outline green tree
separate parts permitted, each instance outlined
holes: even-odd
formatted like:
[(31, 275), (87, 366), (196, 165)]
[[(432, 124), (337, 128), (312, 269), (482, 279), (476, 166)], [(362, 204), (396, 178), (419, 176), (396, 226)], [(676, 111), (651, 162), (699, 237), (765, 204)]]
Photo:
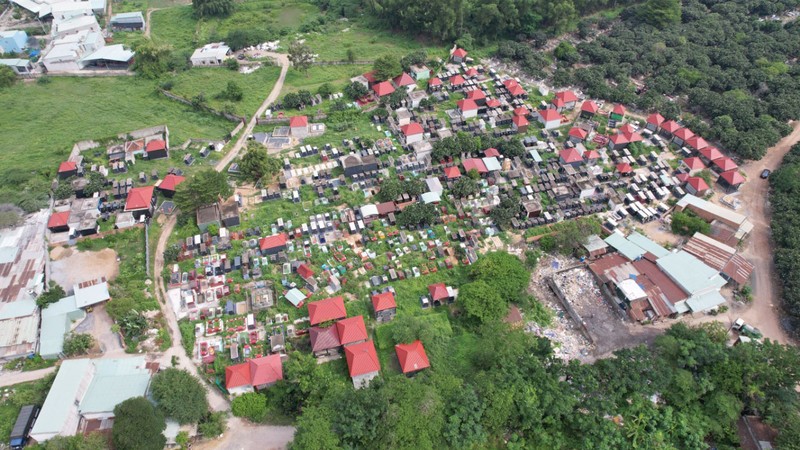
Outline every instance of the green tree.
[(648, 0), (641, 9), (640, 18), (645, 22), (660, 28), (664, 28), (670, 25), (681, 22), (681, 0)]
[(256, 183), (266, 178), (270, 179), (278, 173), (281, 169), (281, 162), (276, 158), (269, 156), (264, 148), (260, 144), (254, 143), (249, 143), (246, 152), (242, 157), (239, 165), (242, 176), (249, 181)]
[(232, 71), (238, 71), (240, 68), (240, 63), (234, 58), (229, 58), (225, 60), (225, 67)]
[(374, 61), (373, 66), (374, 76), (377, 81), (385, 81), (401, 74), (403, 70), (398, 60), (391, 56), (386, 55), (379, 57)]
[(426, 63), (427, 57), (427, 52), (423, 49), (419, 49), (408, 54), (401, 59), (400, 62), (403, 70), (408, 71), (410, 70), (411, 66), (418, 65), (422, 65)]
[(294, 41), (289, 45), (288, 52), (288, 57), (293, 66), (306, 75), (314, 60), (314, 55), (309, 46), (299, 41)]
[(332, 94), (334, 93), (334, 89), (332, 85), (329, 83), (323, 83), (323, 84), (319, 86), (317, 90), (317, 94), (323, 97), (323, 99), (327, 98), (328, 97)]
[(490, 287), (501, 295), (506, 302), (514, 301), (518, 299), (520, 294), (527, 288), (530, 281), (530, 275), (519, 258), (506, 252), (489, 252), (479, 258), (477, 262), (469, 267), (469, 274), (472, 279), (486, 282)]
[(305, 410), (302, 416), (298, 419), (296, 427), (297, 429), (291, 447), (294, 450), (336, 449), (341, 448), (339, 438), (333, 430), (333, 425), (332, 421), (335, 415), (329, 408), (315, 407)]
[(518, 196), (514, 195), (512, 196), (508, 196), (502, 199), (499, 205), (496, 206), (491, 210), (490, 215), (491, 219), (502, 229), (508, 228), (511, 224), (511, 220), (520, 214), (521, 210)]
[(356, 60), (356, 56), (355, 52), (352, 48), (348, 48), (347, 52), (346, 53), (346, 60), (351, 63), (352, 63)]
[(186, 214), (193, 214), (197, 208), (211, 204), (222, 199), (226, 199), (233, 194), (233, 189), (228, 183), (227, 177), (223, 172), (218, 172), (211, 168), (207, 168), (199, 171), (178, 186), (174, 198), (176, 204), (181, 211)]
[(235, 7), (233, 0), (192, 0), (192, 4), (195, 17), (201, 18), (214, 17), (222, 17), (227, 16), (232, 13)]
[(95, 432), (85, 435), (81, 434), (73, 436), (56, 436), (46, 441), (35, 448), (40, 448), (44, 450), (104, 450), (108, 449), (108, 442), (105, 435), (99, 432)]
[(157, 403), (160, 410), (164, 412), (167, 417), (173, 418), (182, 424), (197, 423), (208, 412), (208, 404), (205, 388), (197, 378), (186, 371), (173, 368), (167, 368), (154, 376), (151, 385), (152, 396)]
[(267, 410), (266, 398), (263, 394), (257, 393), (245, 393), (234, 398), (231, 404), (233, 416), (242, 417), (256, 423), (262, 422), (266, 418)]
[(415, 226), (430, 225), (435, 223), (438, 217), (435, 206), (431, 204), (418, 203), (414, 203), (401, 211), (397, 217), (397, 223), (401, 226)]
[(48, 290), (39, 295), (36, 300), (36, 305), (43, 309), (51, 304), (56, 302), (65, 297), (66, 297), (66, 293), (62, 287), (56, 283), (50, 280)]
[(484, 407), (474, 389), (468, 385), (462, 389), (457, 390), (454, 395), (448, 402), (449, 407), (446, 413), (447, 420), (445, 424), (444, 433), (445, 438), (452, 448), (472, 448), (483, 443), (487, 436), (482, 424), (482, 418), (484, 411)]
[(367, 88), (361, 83), (357, 82), (352, 82), (344, 88), (344, 94), (348, 96), (351, 100), (357, 100), (366, 96), (369, 92)]
[(221, 93), (221, 97), (233, 101), (240, 101), (243, 99), (244, 93), (240, 85), (234, 81), (229, 81), (226, 86), (225, 90)]
[(187, 431), (180, 431), (176, 436), (175, 441), (179, 446), (182, 450), (188, 448), (188, 446), (190, 439), (189, 435)]
[(222, 435), (227, 428), (227, 417), (225, 411), (219, 411), (215, 412), (208, 412), (201, 420), (198, 424), (198, 431), (201, 436), (208, 438), (213, 438)]
[(66, 356), (74, 356), (88, 353), (89, 349), (94, 345), (94, 339), (90, 334), (82, 333), (70, 334), (70, 336), (64, 340), (63, 347), (63, 351)]
[(397, 200), (402, 195), (404, 191), (402, 183), (398, 178), (390, 178), (384, 179), (380, 185), (380, 190), (376, 197), (379, 201), (384, 202)]
[(691, 236), (698, 232), (705, 234), (710, 234), (710, 224), (690, 211), (685, 211), (683, 212), (674, 212), (671, 217), (671, 228), (674, 233), (687, 236)]
[(136, 43), (133, 48), (136, 53), (133, 68), (140, 76), (150, 79), (155, 79), (168, 71), (170, 67), (170, 60), (172, 53), (172, 48), (167, 45), (155, 42), (148, 38), (144, 38)]
[(458, 301), (463, 307), (468, 316), (480, 323), (496, 321), (504, 317), (507, 312), (508, 304), (496, 289), (482, 280), (478, 280), (461, 286), (459, 292)]
[(162, 433), (166, 426), (163, 415), (144, 397), (135, 397), (118, 404), (114, 409), (114, 421), (112, 429), (112, 439), (115, 449), (120, 450), (162, 450), (166, 443), (166, 439)]
[(453, 184), (453, 188), (451, 189), (451, 193), (458, 198), (462, 198), (477, 194), (479, 190), (479, 186), (477, 182), (467, 177), (461, 177)]
[(9, 87), (16, 83), (17, 77), (13, 70), (9, 67), (4, 65), (0, 65), (0, 89)]

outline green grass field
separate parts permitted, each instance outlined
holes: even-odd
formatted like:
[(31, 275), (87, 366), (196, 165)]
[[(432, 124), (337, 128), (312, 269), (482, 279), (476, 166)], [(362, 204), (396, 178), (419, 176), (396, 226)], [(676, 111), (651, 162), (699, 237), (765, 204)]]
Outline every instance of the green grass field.
[(232, 127), (231, 122), (199, 112), (157, 94), (154, 89), (154, 83), (134, 77), (82, 78), (52, 77), (50, 84), (21, 83), (0, 92), (0, 103), (3, 107), (3, 115), (6, 119), (0, 129), (0, 146), (3, 150), (3, 163), (20, 171), (54, 173), (59, 163), (66, 158), (75, 142), (89, 139), (102, 140), (136, 129), (163, 124), (169, 125), (172, 142), (181, 143), (190, 138), (222, 138)]
[[(201, 93), (205, 95), (209, 106), (221, 111), (226, 103), (230, 103), (234, 108), (236, 114), (249, 117), (253, 115), (272, 89), (280, 73), (280, 68), (276, 66), (264, 66), (250, 74), (244, 74), (224, 68), (195, 68), (179, 73), (171, 79), (174, 83), (172, 92), (189, 99)], [(235, 82), (243, 89), (244, 97), (240, 102), (232, 102), (228, 100), (218, 98), (217, 95), (224, 90), (230, 80)]]

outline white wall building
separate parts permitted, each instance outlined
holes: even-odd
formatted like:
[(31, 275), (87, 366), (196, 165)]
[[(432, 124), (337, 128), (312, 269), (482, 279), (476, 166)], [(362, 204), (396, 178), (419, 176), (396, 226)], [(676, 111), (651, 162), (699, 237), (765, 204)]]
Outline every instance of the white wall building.
[(190, 59), (193, 66), (197, 67), (218, 66), (222, 65), (225, 59), (227, 58), (231, 51), (229, 47), (223, 42), (212, 43), (195, 50)]

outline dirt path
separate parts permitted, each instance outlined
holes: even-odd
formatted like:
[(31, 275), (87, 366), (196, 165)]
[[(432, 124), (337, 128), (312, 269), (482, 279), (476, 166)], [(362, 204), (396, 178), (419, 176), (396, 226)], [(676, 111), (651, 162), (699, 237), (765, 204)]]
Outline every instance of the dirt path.
[(0, 387), (4, 387), (40, 379), (55, 371), (56, 366), (33, 371), (21, 372), (14, 372), (10, 373), (2, 372), (2, 376), (0, 376)]
[(768, 197), (769, 183), (759, 177), (763, 169), (775, 170), (779, 167), (783, 158), (792, 146), (800, 141), (800, 121), (792, 123), (794, 130), (768, 151), (764, 159), (749, 162), (740, 168), (746, 173), (748, 181), (741, 189), (740, 199), (743, 204), (745, 213), (753, 224), (754, 228), (746, 243), (742, 255), (753, 263), (755, 267), (751, 282), (754, 300), (752, 306), (739, 315), (747, 322), (760, 329), (765, 337), (783, 343), (789, 343), (789, 338), (779, 323), (783, 313), (780, 307), (781, 302), (774, 265), (770, 223), (771, 213)]
[(265, 52), (264, 54), (269, 57), (275, 59), (278, 64), (281, 65), (281, 71), (279, 77), (272, 90), (253, 116), (241, 133), (233, 147), (216, 166), (215, 169), (219, 172), (223, 171), (230, 162), (237, 157), (247, 140), (248, 135), (252, 132), (257, 122), (258, 117), (262, 116), (269, 105), (273, 103), (277, 99), (281, 92), (290, 63), (287, 55), (277, 53)]
[(159, 10), (163, 8), (148, 8), (146, 12), (145, 27), (145, 29), (143, 33), (144, 37), (150, 37), (151, 29), (151, 16), (152, 12)]

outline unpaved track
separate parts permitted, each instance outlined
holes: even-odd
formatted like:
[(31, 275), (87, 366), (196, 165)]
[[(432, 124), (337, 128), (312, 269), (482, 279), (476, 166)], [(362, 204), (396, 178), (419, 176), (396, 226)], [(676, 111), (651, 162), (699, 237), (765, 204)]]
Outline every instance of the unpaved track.
[(755, 227), (746, 242), (742, 255), (754, 264), (755, 268), (751, 280), (754, 300), (752, 305), (740, 315), (745, 321), (760, 329), (765, 337), (781, 343), (789, 343), (789, 337), (780, 325), (780, 319), (782, 315), (780, 292), (773, 259), (774, 248), (770, 229), (771, 208), (768, 202), (769, 182), (760, 178), (760, 173), (765, 169), (775, 170), (780, 166), (781, 162), (792, 146), (800, 141), (800, 121), (792, 123), (794, 131), (768, 150), (764, 159), (749, 162), (741, 167), (746, 174), (748, 180), (741, 189), (740, 199), (743, 203), (744, 212)]

